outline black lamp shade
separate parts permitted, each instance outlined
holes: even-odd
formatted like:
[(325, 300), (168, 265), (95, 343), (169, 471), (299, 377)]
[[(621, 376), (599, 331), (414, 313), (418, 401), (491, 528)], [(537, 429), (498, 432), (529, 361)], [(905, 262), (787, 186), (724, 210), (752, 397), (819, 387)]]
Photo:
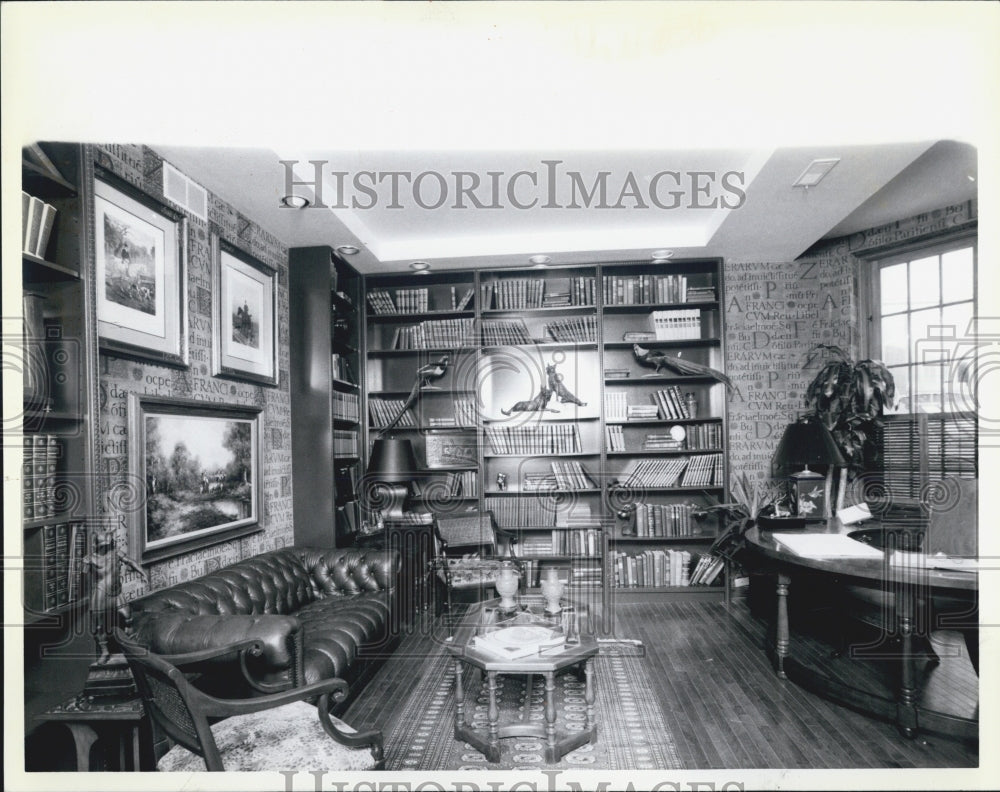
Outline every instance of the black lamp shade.
[(774, 456), (775, 463), (786, 466), (803, 465), (824, 465), (845, 466), (846, 462), (830, 432), (819, 422), (796, 422), (787, 426)]
[(402, 438), (381, 438), (374, 441), (366, 474), (372, 479), (377, 481), (393, 483), (410, 481), (417, 477), (420, 469), (410, 440)]

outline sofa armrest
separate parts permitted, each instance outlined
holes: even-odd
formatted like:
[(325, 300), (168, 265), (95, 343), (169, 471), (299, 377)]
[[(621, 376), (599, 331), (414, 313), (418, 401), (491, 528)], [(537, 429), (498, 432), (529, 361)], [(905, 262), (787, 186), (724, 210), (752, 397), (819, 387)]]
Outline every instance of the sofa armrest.
[(353, 594), (366, 591), (386, 591), (394, 594), (401, 566), (401, 556), (397, 549), (372, 549), (342, 548), (309, 552), (305, 555), (304, 560), (319, 591), (323, 596)]
[[(254, 681), (253, 676), (287, 671), (290, 685), (297, 686), (303, 683), (303, 660), (301, 624), (296, 617), (284, 615), (196, 615), (175, 611), (162, 611), (142, 615), (134, 626), (137, 639), (157, 655), (178, 656), (194, 653), (204, 655), (212, 650), (220, 651), (216, 658), (201, 658), (206, 662), (232, 662), (238, 658), (249, 683), (260, 690), (272, 690), (272, 686)], [(249, 662), (245, 652), (237, 658), (230, 649), (235, 644), (244, 644), (252, 641), (259, 644), (261, 651), (250, 653)]]

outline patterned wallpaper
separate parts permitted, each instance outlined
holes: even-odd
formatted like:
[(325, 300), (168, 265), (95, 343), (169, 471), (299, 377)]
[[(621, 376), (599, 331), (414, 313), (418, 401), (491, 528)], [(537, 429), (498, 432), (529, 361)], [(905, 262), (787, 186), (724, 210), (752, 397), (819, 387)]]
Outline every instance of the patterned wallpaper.
[(817, 368), (803, 369), (806, 354), (816, 343), (837, 344), (855, 356), (864, 351), (860, 347), (858, 298), (862, 268), (861, 254), (870, 256), (877, 251), (971, 225), (976, 221), (976, 204), (968, 203), (949, 207), (818, 244), (794, 262), (725, 261), (727, 372), (740, 390), (729, 401), (729, 431), (732, 474), (769, 475), (772, 456), (785, 426), (805, 410), (804, 393)]
[[(207, 223), (188, 212), (187, 267), (189, 368), (183, 370), (102, 354), (100, 358), (99, 499), (105, 513), (116, 516), (129, 506), (120, 493), (128, 491), (128, 397), (130, 393), (176, 397), (262, 408), (261, 421), (263, 503), (261, 507), (262, 532), (201, 549), (147, 566), (152, 590), (198, 576), (241, 559), (292, 542), (291, 442), (289, 393), (288, 250), (274, 237), (210, 192)], [(212, 232), (278, 270), (277, 317), (279, 386), (265, 387), (212, 376), (212, 262), (210, 236)], [(167, 204), (162, 192), (162, 158), (146, 146), (106, 145), (96, 147), (95, 162)], [(125, 579), (125, 597), (131, 599), (145, 593), (146, 587), (139, 577)], [(127, 547), (127, 536), (118, 537), (119, 547)]]

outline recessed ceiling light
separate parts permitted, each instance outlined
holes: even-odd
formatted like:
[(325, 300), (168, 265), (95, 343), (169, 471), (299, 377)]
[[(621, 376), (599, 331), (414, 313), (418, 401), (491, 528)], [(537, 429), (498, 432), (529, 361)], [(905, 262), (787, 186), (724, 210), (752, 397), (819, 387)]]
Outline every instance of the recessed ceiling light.
[(818, 185), (840, 160), (840, 158), (824, 158), (813, 160), (793, 183), (792, 187), (802, 187), (807, 189)]
[(651, 254), (652, 259), (655, 261), (660, 260), (660, 264), (663, 260), (670, 259), (674, 254), (673, 250), (665, 249), (657, 249), (659, 250), (654, 250)]
[(529, 258), (529, 261), (536, 266), (542, 267), (545, 266), (551, 262), (550, 256), (542, 254), (537, 254), (539, 255), (534, 255)]
[(286, 195), (279, 200), (284, 207), (296, 209), (302, 209), (308, 207), (311, 203), (310, 199), (299, 195)]
[(415, 261), (409, 265), (411, 269), (417, 272), (426, 272), (430, 267), (429, 263), (422, 261)]
[(359, 252), (359, 248), (353, 245), (341, 245), (336, 248), (336, 252), (340, 253), (342, 255), (348, 255), (348, 256), (357, 254)]

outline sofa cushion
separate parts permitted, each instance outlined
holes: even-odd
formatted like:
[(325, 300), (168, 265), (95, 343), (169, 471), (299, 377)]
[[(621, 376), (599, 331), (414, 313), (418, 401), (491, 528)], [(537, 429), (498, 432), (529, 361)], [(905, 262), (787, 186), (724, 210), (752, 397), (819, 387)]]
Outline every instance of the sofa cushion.
[(297, 615), (302, 626), (305, 682), (309, 683), (331, 677), (346, 677), (350, 667), (364, 648), (382, 646), (390, 639), (390, 610), (389, 599), (384, 592), (366, 592), (360, 594), (322, 598), (301, 609)]

